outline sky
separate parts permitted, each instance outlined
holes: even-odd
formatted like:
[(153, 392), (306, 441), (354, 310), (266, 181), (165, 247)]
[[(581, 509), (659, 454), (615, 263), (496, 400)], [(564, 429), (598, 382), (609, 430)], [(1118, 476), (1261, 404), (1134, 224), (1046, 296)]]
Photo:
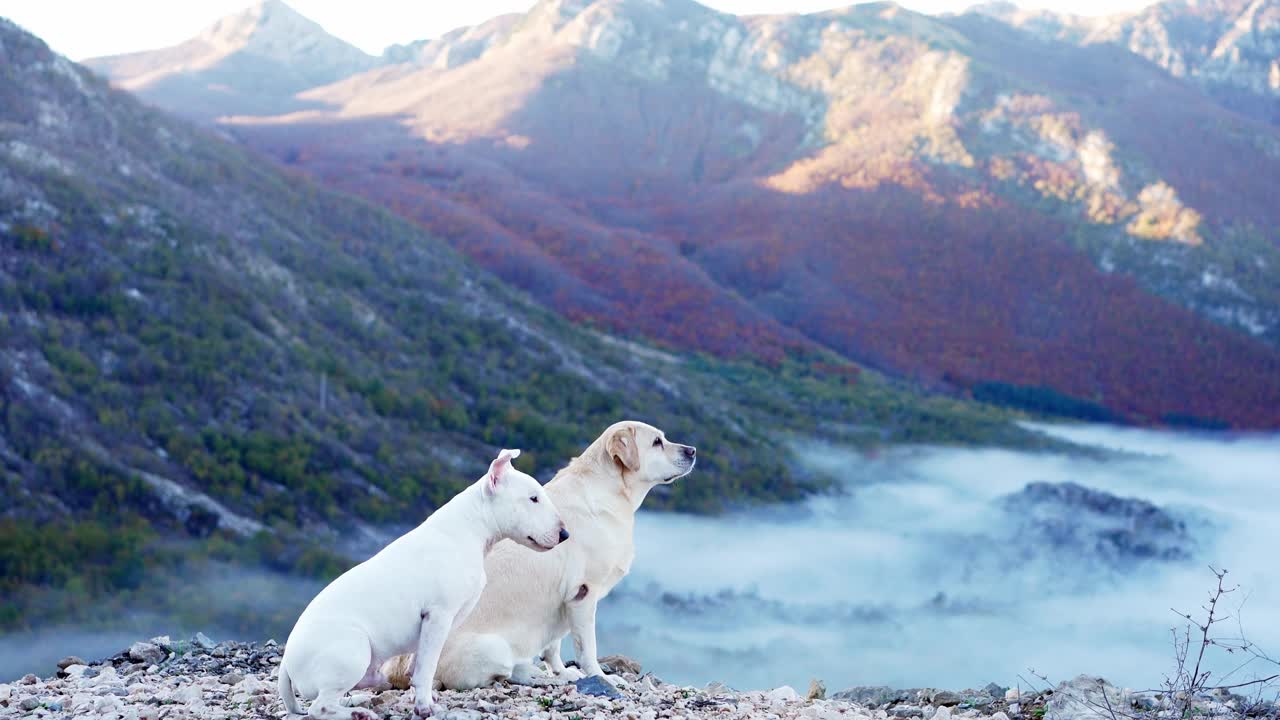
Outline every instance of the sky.
[[(189, 38), (224, 15), (236, 12), (251, 4), (244, 0), (0, 0), (0, 16), (9, 18), (47, 41), (56, 51), (76, 59), (170, 46)], [(533, 0), (418, 0), (411, 2), (404, 0), (285, 0), (297, 10), (324, 26), (330, 32), (376, 56), (388, 45), (433, 37), (457, 27), (475, 24), (498, 14), (526, 11)], [(855, 0), (701, 0), (706, 4), (726, 12), (742, 14), (789, 12), (813, 12), (850, 5)], [(1019, 0), (1024, 7), (1042, 7), (1082, 14), (1102, 14), (1134, 9), (1150, 4), (1151, 0)], [(935, 13), (960, 11), (973, 4), (972, 0), (901, 0), (901, 4), (922, 12)]]

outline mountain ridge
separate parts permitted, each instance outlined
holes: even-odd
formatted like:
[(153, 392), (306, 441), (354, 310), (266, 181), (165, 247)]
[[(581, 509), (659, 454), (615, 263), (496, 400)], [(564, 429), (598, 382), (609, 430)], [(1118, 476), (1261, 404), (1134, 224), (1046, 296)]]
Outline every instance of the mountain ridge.
[[(1204, 91), (1112, 42), (1072, 42), (1020, 29), (997, 9), (935, 18), (881, 2), (807, 15), (731, 16), (691, 2), (547, 0), (524, 15), (450, 33), (390, 64), (298, 95), (312, 107), (286, 115), (229, 117), (222, 126), (247, 143), (348, 192), (360, 194), (436, 231), (471, 256), (565, 315), (683, 348), (776, 359), (803, 342), (818, 342), (860, 362), (947, 392), (969, 393), (990, 383), (1049, 388), (1146, 424), (1199, 417), (1195, 422), (1273, 426), (1264, 407), (1279, 393), (1272, 378), (1280, 342), (1280, 283), (1269, 269), (1279, 263), (1280, 130), (1235, 112)], [(1038, 267), (1053, 261), (1070, 268), (1075, 298), (1059, 292), (1047, 275), (1039, 288), (973, 246), (956, 255), (923, 249), (953, 237), (982, 246), (972, 228), (1008, 234), (1006, 253)], [(696, 332), (673, 319), (711, 307), (726, 320)], [(1046, 324), (979, 300), (984, 292), (1055, 318)], [(1150, 343), (1143, 318), (1156, 318), (1171, 340)], [(853, 259), (867, 251), (883, 259), (875, 274)], [(927, 290), (894, 286), (928, 276), (941, 285)], [(1218, 378), (1249, 378), (1247, 392)], [(1166, 364), (1170, 372), (1152, 375), (1141, 364)], [(857, 231), (859, 221), (879, 228), (874, 238)], [(847, 267), (845, 277), (830, 276), (823, 265)], [(787, 223), (754, 215), (763, 206)], [(1100, 27), (1127, 17), (1075, 23)], [(626, 269), (644, 266), (643, 282)], [(727, 228), (741, 237), (722, 243)], [(1105, 310), (1075, 312), (1084, 303)]]
[[(975, 15), (930, 18), (890, 4), (862, 5), (822, 14), (736, 17), (684, 2), (672, 18), (641, 2), (539, 4), (517, 28), (450, 68), (397, 65), (305, 94), (331, 109), (272, 119), (237, 118), (229, 127), (247, 142), (326, 180), (437, 229), (461, 249), (568, 315), (612, 322), (618, 304), (649, 295), (625, 284), (592, 258), (614, 253), (621, 264), (662, 258), (663, 275), (692, 278), (663, 284), (664, 316), (686, 311), (668, 300), (691, 288), (755, 300), (756, 312), (784, 325), (809, 323), (806, 335), (859, 361), (936, 386), (969, 389), (987, 381), (1048, 386), (1151, 422), (1183, 415), (1222, 419), (1251, 394), (1272, 395), (1275, 355), (1143, 296), (1147, 292), (1275, 345), (1280, 337), (1280, 288), (1265, 268), (1280, 258), (1268, 235), (1280, 222), (1273, 203), (1278, 155), (1257, 152), (1257, 142), (1280, 142), (1276, 130), (1250, 123), (1124, 50), (1049, 42)], [(1023, 231), (1035, 263), (1068, 261), (1055, 244), (1092, 259), (1093, 270), (1072, 260), (1078, 291), (1104, 306), (1115, 301), (1143, 308), (1123, 324), (1120, 309), (1071, 317), (1081, 298), (1020, 300), (1048, 304), (1059, 333), (1079, 333), (1080, 358), (1031, 360), (1052, 338), (1009, 316), (984, 329), (972, 313), (953, 315), (960, 298), (934, 300), (912, 292), (914, 308), (890, 321), (834, 309), (844, 303), (884, 315), (904, 294), (851, 265), (848, 277), (794, 282), (763, 263), (784, 251), (750, 240), (735, 250), (715, 238), (728, 227), (749, 237), (765, 226), (777, 237), (806, 242), (765, 217), (744, 228), (733, 215), (765, 206), (797, 228), (822, 225), (800, 214), (824, 195), (845, 197), (850, 218), (820, 212), (833, 227), (855, 227), (863, 205), (897, 207), (902, 216), (875, 221), (890, 258), (895, 244), (937, 241), (904, 220), (932, 213), (945, 232), (977, 242), (963, 224), (990, 228), (990, 214)], [(1188, 388), (1225, 374), (1255, 377), (1254, 391), (1195, 391), (1198, 398), (1235, 396), (1214, 411), (1196, 410), (1172, 388), (1149, 387), (1138, 400), (1125, 385), (1152, 381), (1135, 367), (1141, 361), (1179, 367)], [(962, 287), (940, 290), (972, 298), (979, 276), (987, 288), (1024, 287), (1015, 267), (989, 271), (966, 265), (945, 269)], [(1156, 354), (1140, 332), (1142, 315), (1158, 317), (1187, 336)], [(668, 342), (725, 352), (712, 336), (692, 338), (640, 318), (641, 332)], [(1248, 182), (1202, 183), (1210, 158), (1237, 166), (1260, 166)], [(949, 324), (956, 326), (960, 351), (932, 345), (924, 360), (903, 350)], [(858, 252), (834, 236), (814, 239), (821, 257)], [(1216, 348), (1194, 360), (1174, 346), (1206, 343)], [(1138, 279), (1142, 293), (1112, 283), (1112, 274)], [(1163, 153), (1178, 142), (1204, 146), (1194, 154)], [(1003, 337), (999, 350), (985, 348), (978, 337)], [(567, 276), (587, 282), (573, 291), (560, 285)], [(944, 321), (916, 321), (918, 313), (941, 313)], [(976, 364), (946, 357), (957, 352), (983, 359)], [(879, 272), (898, 277), (907, 268), (889, 264)], [(614, 294), (613, 304), (598, 305), (601, 291)], [(1245, 423), (1270, 425), (1263, 412)], [(359, 137), (338, 150), (334, 138)], [(464, 228), (481, 217), (487, 230)], [(1101, 348), (1085, 339), (1109, 337)], [(1238, 361), (1253, 369), (1225, 370)]]
[(281, 0), (260, 0), (247, 8), (217, 21), (191, 39), (168, 48), (86, 59), (83, 64), (111, 79), (115, 84), (161, 106), (180, 107), (182, 115), (208, 121), (222, 114), (282, 112), (305, 106), (291, 98), (296, 93), (315, 86), (327, 84), (378, 65), (380, 60), (333, 36)]
[(1165, 0), (1142, 10), (1098, 18), (1086, 18), (1044, 10), (1026, 11), (996, 3), (977, 7), (972, 11), (989, 15), (1011, 25), (1045, 36), (1081, 45), (1108, 44), (1120, 45), (1160, 66), (1174, 76), (1200, 85), (1225, 107), (1280, 126), (1280, 4), (1272, 0), (1215, 0), (1211, 2), (1189, 2), (1185, 0)]

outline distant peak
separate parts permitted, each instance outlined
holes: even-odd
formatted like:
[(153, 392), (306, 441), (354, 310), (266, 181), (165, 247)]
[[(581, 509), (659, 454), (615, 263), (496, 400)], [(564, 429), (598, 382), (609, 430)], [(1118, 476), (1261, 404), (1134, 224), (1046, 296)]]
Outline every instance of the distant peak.
[(305, 17), (291, 6), (281, 0), (260, 0), (249, 8), (249, 12), (254, 13), (264, 20), (278, 17), (297, 18), (301, 18)]
[(201, 35), (207, 39), (228, 42), (241, 42), (257, 31), (269, 27), (287, 28), (294, 31), (322, 31), (321, 27), (281, 0), (260, 0), (241, 11), (224, 17), (205, 30)]
[(595, 5), (608, 6), (626, 11), (657, 12), (686, 14), (692, 12), (711, 12), (709, 8), (695, 0), (539, 0), (529, 14), (554, 14), (565, 20), (570, 20)]
[(979, 3), (970, 7), (967, 12), (999, 17), (1017, 15), (1021, 8), (1015, 3), (1008, 0), (989, 0), (991, 1)]
[(530, 14), (545, 14), (554, 15), (566, 20), (575, 17), (594, 3), (594, 0), (539, 0), (530, 11)]

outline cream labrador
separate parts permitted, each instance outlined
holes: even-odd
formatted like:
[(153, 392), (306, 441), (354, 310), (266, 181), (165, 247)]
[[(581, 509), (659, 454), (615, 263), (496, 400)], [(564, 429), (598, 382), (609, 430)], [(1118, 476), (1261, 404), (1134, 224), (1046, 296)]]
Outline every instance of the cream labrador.
[(313, 700), (310, 717), (375, 720), (377, 712), (343, 706), (344, 695), (353, 688), (377, 686), (383, 680), (377, 669), (388, 659), (414, 649), (419, 661), (412, 671), (416, 716), (428, 716), (436, 710), (432, 693), (438, 657), (448, 635), (474, 608), (486, 583), (484, 556), (503, 539), (540, 551), (550, 550), (570, 537), (553, 502), (537, 480), (511, 466), (520, 450), (504, 450), (492, 462), (486, 475), (451, 499), (418, 526), (364, 562), (348, 570), (320, 592), (304, 610), (288, 638), (279, 671), (278, 688), (286, 709), (295, 714), (304, 713), (293, 693)]
[[(640, 422), (628, 421), (614, 424), (545, 486), (573, 538), (555, 553), (533, 554), (511, 542), (499, 543), (485, 560), (488, 582), (473, 613), (446, 641), (436, 677), (439, 687), (461, 690), (487, 685), (503, 678), (525, 685), (543, 679), (570, 681), (589, 675), (604, 675), (598, 661), (596, 641), (596, 615), (598, 604), (628, 572), (634, 559), (634, 515), (653, 486), (672, 482), (692, 471), (696, 458), (696, 448), (668, 441), (661, 430)], [(410, 656), (393, 659), (383, 669), (394, 685), (403, 687), (413, 662)], [(559, 649), (566, 634), (572, 634), (579, 670), (565, 667)], [(555, 678), (534, 664), (541, 657)]]

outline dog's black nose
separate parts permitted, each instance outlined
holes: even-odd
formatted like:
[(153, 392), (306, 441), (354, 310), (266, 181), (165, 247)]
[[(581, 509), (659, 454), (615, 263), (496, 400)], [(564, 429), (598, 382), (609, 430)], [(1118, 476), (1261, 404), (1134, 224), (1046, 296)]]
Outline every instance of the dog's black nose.
[(684, 455), (689, 458), (694, 458), (696, 454), (696, 448), (692, 446), (684, 446), (683, 451)]
[(565, 528), (561, 528), (559, 534), (559, 541), (562, 542), (566, 541), (570, 537), (568, 532)]

